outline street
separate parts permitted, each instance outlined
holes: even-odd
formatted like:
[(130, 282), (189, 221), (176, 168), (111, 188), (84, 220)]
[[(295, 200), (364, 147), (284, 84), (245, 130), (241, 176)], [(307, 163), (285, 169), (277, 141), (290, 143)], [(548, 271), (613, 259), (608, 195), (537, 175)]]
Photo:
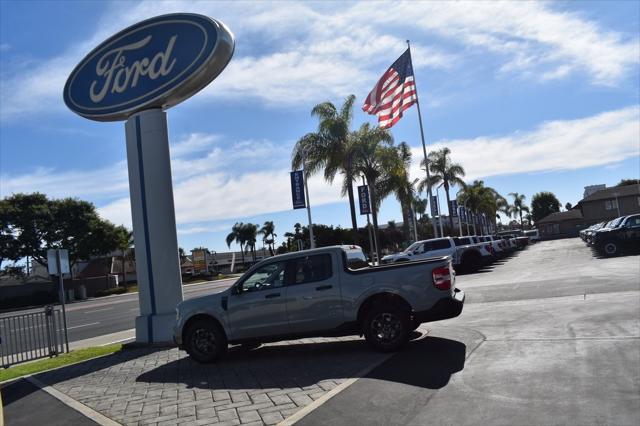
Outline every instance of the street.
[[(129, 331), (128, 336), (134, 337), (134, 320), (139, 311), (138, 294), (134, 293), (92, 299), (85, 301), (80, 301), (69, 304), (66, 306), (69, 342), (72, 343), (120, 332)], [(223, 290), (235, 282), (236, 278), (222, 280), (183, 286), (184, 299), (187, 299), (217, 292)], [(37, 308), (0, 314), (0, 318), (8, 316), (40, 311), (44, 308)], [(102, 344), (109, 343), (105, 340)]]

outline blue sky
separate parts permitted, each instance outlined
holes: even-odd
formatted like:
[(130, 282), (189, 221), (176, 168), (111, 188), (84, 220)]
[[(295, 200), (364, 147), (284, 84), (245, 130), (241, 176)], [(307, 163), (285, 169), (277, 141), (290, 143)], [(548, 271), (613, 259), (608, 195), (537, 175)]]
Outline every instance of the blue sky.
[[(169, 126), (179, 244), (186, 249), (202, 245), (218, 251), (226, 249), (224, 238), (235, 221), (260, 223), (274, 219), (278, 236), (291, 229), (295, 222), (306, 223), (304, 210), (292, 210), (288, 182), (290, 151), (295, 141), (318, 125), (309, 112), (315, 104), (328, 100), (339, 104), (349, 93), (357, 96), (353, 128), (376, 119), (359, 110), (367, 94), (384, 71), (406, 49), (405, 40), (411, 38), (414, 66), (429, 150), (448, 145), (454, 160), (465, 166), (468, 180), (481, 179), (504, 195), (515, 191), (530, 197), (540, 190), (554, 191), (562, 203), (579, 201), (585, 185), (604, 183), (611, 186), (621, 179), (640, 177), (640, 41), (640, 3), (631, 1), (581, 2), (444, 2), (340, 3), (196, 2), (0, 1), (0, 197), (16, 192), (41, 191), (53, 197), (72, 196), (93, 201), (105, 219), (131, 226), (123, 123), (102, 123), (86, 120), (65, 109), (61, 88), (73, 67), (95, 46), (113, 33), (143, 19), (169, 12), (197, 12), (222, 20), (236, 34), (236, 55), (221, 76), (200, 93), (169, 111)], [(316, 177), (309, 182), (314, 222), (349, 226), (348, 206), (337, 188)], [(421, 153), (417, 112), (414, 106), (392, 130), (396, 142), (407, 141), (414, 149), (413, 175), (421, 177), (417, 166)], [(392, 197), (381, 206), (380, 221), (401, 220), (400, 207)]]

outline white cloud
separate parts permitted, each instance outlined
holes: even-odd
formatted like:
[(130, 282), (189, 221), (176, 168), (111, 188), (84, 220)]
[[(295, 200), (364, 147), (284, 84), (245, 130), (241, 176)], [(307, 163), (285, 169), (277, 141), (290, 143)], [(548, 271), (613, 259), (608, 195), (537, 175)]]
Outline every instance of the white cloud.
[[(639, 48), (637, 35), (625, 36), (618, 32), (602, 29), (598, 24), (579, 15), (556, 9), (553, 3), (521, 2), (394, 2), (392, 7), (385, 7), (378, 2), (347, 3), (185, 2), (144, 1), (124, 8), (118, 2), (99, 20), (96, 31), (83, 42), (70, 47), (62, 56), (42, 60), (40, 65), (6, 74), (0, 82), (0, 119), (6, 120), (29, 114), (63, 108), (61, 90), (71, 69), (91, 48), (111, 34), (139, 20), (168, 12), (197, 12), (217, 17), (227, 23), (237, 36), (236, 55), (225, 72), (196, 98), (202, 100), (222, 97), (228, 101), (254, 97), (269, 105), (289, 106), (312, 102), (322, 99), (342, 98), (349, 93), (366, 94), (379, 75), (404, 48), (404, 39), (396, 35), (410, 31), (417, 32), (419, 41), (413, 45), (415, 66), (447, 70), (463, 64), (466, 69), (479, 68), (477, 63), (465, 62), (465, 58), (491, 53), (498, 62), (497, 73), (515, 73), (541, 81), (564, 78), (578, 71), (585, 73), (593, 84), (616, 85), (638, 65)], [(441, 40), (448, 42), (448, 51), (436, 44)]]
[(39, 168), (32, 172), (15, 175), (4, 174), (0, 175), (0, 198), (15, 193), (39, 191), (55, 198), (70, 197), (104, 197), (116, 195), (128, 190), (128, 178), (127, 165), (124, 160), (108, 167), (94, 170), (77, 170), (61, 171), (49, 168)]
[[(640, 155), (640, 107), (633, 106), (578, 119), (545, 122), (534, 129), (501, 136), (484, 136), (471, 139), (441, 140), (427, 148), (432, 150), (445, 146), (451, 148), (453, 160), (462, 164), (467, 172), (467, 180), (499, 175), (531, 173), (609, 165)], [(204, 159), (181, 157), (172, 159), (176, 219), (182, 234), (202, 232), (214, 232), (209, 224), (219, 221), (233, 221), (263, 214), (291, 210), (289, 167), (285, 162), (271, 164), (268, 153), (275, 149), (281, 149), (280, 157), (290, 150), (291, 143), (277, 144), (270, 141), (242, 141), (225, 147), (215, 146)], [(81, 196), (99, 202), (99, 211), (102, 216), (118, 224), (131, 225), (131, 218), (125, 167), (121, 162), (111, 167), (94, 171), (69, 171), (39, 170), (32, 174), (19, 176), (3, 175), (0, 183), (4, 195), (16, 191), (28, 192), (38, 190), (53, 196)], [(332, 185), (328, 185), (321, 176), (313, 176), (309, 182), (311, 203), (315, 206), (341, 201), (339, 179)], [(421, 178), (423, 172), (417, 167), (422, 156), (421, 149), (415, 147), (412, 176)], [(189, 135), (177, 146), (203, 146), (194, 142), (195, 135)], [(241, 174), (233, 166), (240, 163), (254, 165)], [(199, 133), (200, 140), (208, 140), (208, 135)], [(196, 172), (186, 172), (190, 163)], [(219, 159), (225, 159), (228, 164), (223, 164)]]
[[(590, 117), (573, 120), (545, 122), (532, 131), (514, 133), (507, 136), (492, 136), (455, 140), (441, 140), (428, 147), (429, 151), (446, 146), (450, 148), (453, 161), (461, 163), (467, 172), (466, 180), (509, 174), (515, 174), (577, 169), (612, 164), (628, 158), (640, 156), (640, 107), (633, 106), (603, 113)], [(417, 168), (417, 162), (412, 169), (412, 176), (422, 178), (424, 172)], [(422, 159), (423, 155), (421, 149), (413, 149), (414, 159)]]

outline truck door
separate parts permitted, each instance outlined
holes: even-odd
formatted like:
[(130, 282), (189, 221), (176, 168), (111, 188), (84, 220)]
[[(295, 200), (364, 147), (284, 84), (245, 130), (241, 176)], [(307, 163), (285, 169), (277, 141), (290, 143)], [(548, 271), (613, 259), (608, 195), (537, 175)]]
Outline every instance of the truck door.
[(334, 255), (328, 253), (300, 257), (290, 260), (291, 277), (286, 288), (286, 301), (289, 324), (290, 329), (292, 333), (302, 333), (314, 331), (328, 330), (337, 327), (343, 323), (342, 301), (339, 278), (337, 274), (337, 260)]
[(228, 316), (231, 326), (233, 339), (246, 339), (287, 334), (289, 332), (285, 298), (285, 273), (286, 261), (268, 263), (257, 269), (239, 285), (239, 293), (230, 295), (228, 303)]

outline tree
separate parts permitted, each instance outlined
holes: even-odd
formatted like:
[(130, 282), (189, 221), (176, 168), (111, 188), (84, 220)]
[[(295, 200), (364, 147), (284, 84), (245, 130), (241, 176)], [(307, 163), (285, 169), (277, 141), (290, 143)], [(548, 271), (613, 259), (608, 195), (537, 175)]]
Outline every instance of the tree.
[(509, 195), (513, 197), (513, 203), (510, 208), (510, 213), (514, 216), (519, 216), (520, 220), (520, 225), (523, 226), (523, 212), (530, 212), (529, 208), (525, 205), (524, 201), (526, 198), (525, 194), (521, 194), (517, 193), (509, 193)]
[(278, 235), (274, 233), (275, 227), (273, 221), (265, 221), (264, 226), (260, 229), (259, 233), (263, 235), (263, 242), (268, 245), (271, 256), (273, 256), (274, 252), (273, 248), (275, 243), (275, 237)]
[(231, 233), (228, 234), (225, 241), (230, 249), (231, 243), (235, 242), (239, 244), (241, 249), (242, 262), (244, 267), (245, 262), (244, 253), (244, 245), (246, 242), (245, 235), (246, 235), (243, 231), (244, 224), (241, 222), (237, 222), (233, 225)]
[[(433, 151), (428, 154), (428, 158), (430, 174), (430, 179), (428, 182), (426, 176), (419, 184), (418, 189), (422, 191), (430, 186), (434, 186), (442, 183), (446, 194), (448, 210), (451, 208), (450, 194), (450, 187), (455, 186), (464, 187), (465, 183), (462, 179), (465, 175), (464, 169), (460, 164), (452, 162), (449, 156), (451, 152), (449, 148), (445, 147), (437, 151)], [(453, 229), (453, 217), (450, 211), (449, 214), (450, 227)], [(425, 166), (424, 159), (420, 165)]]
[(495, 189), (485, 186), (483, 180), (474, 180), (472, 184), (466, 185), (458, 192), (457, 196), (459, 204), (464, 206), (473, 212), (484, 213), (487, 217), (492, 219), (494, 225), (496, 225), (496, 220), (498, 212), (506, 213), (510, 218), (511, 214), (510, 207), (506, 199), (499, 194)]
[(534, 223), (535, 223), (552, 213), (560, 211), (560, 202), (552, 192), (543, 191), (535, 194), (532, 198), (531, 203), (531, 217)]
[(345, 100), (339, 111), (331, 102), (326, 102), (316, 105), (312, 110), (311, 114), (319, 119), (318, 131), (306, 134), (295, 145), (292, 156), (292, 169), (304, 168), (306, 178), (324, 168), (324, 179), (331, 183), (338, 173), (342, 174), (342, 195), (348, 195), (352, 226), (355, 231), (357, 227), (353, 182), (357, 176), (354, 173), (353, 150), (353, 141), (350, 135), (350, 128), (353, 115), (353, 104), (356, 96), (350, 95)]
[(93, 204), (88, 202), (71, 198), (61, 199), (49, 199), (43, 194), (38, 193), (26, 194), (19, 193), (3, 199), (0, 208), (3, 259), (17, 260), (29, 256), (43, 266), (47, 267), (46, 251), (50, 248), (63, 248), (69, 250), (69, 258), (71, 267), (80, 260), (85, 260), (110, 253), (118, 247), (118, 238), (117, 227), (111, 223), (100, 218)]
[(398, 166), (397, 159), (397, 153), (393, 145), (393, 138), (387, 130), (377, 127), (371, 128), (369, 123), (364, 123), (354, 136), (355, 140), (354, 153), (354, 166), (355, 171), (364, 174), (368, 183), (372, 208), (372, 217), (373, 221), (375, 245), (378, 251), (378, 260), (380, 255), (380, 248), (378, 238), (378, 221), (377, 214), (383, 197), (378, 197), (378, 185), (380, 178), (388, 174), (396, 173), (392, 170)]
[(567, 211), (572, 209), (572, 204), (569, 202), (568, 201), (565, 205), (565, 208)]
[(251, 254), (253, 263), (256, 259), (255, 246), (257, 241), (258, 229), (258, 225), (250, 223), (246, 223), (241, 228), (241, 233), (245, 242), (245, 250), (248, 250)]
[(385, 198), (390, 192), (394, 193), (401, 206), (403, 221), (403, 230), (406, 239), (411, 241), (410, 228), (410, 223), (412, 216), (414, 218), (413, 209), (417, 194), (416, 185), (417, 179), (411, 181), (409, 171), (412, 155), (409, 145), (405, 142), (401, 142), (396, 148), (396, 158), (389, 158), (390, 163), (385, 178), (381, 180), (378, 190), (378, 198)]
[(618, 187), (632, 185), (640, 185), (640, 179), (621, 179), (621, 181), (615, 186)]
[(133, 245), (133, 233), (123, 226), (117, 226), (116, 229), (116, 237), (117, 247), (121, 252), (121, 260), (123, 276), (123, 282), (125, 286), (127, 285), (126, 264), (126, 259), (127, 253)]

